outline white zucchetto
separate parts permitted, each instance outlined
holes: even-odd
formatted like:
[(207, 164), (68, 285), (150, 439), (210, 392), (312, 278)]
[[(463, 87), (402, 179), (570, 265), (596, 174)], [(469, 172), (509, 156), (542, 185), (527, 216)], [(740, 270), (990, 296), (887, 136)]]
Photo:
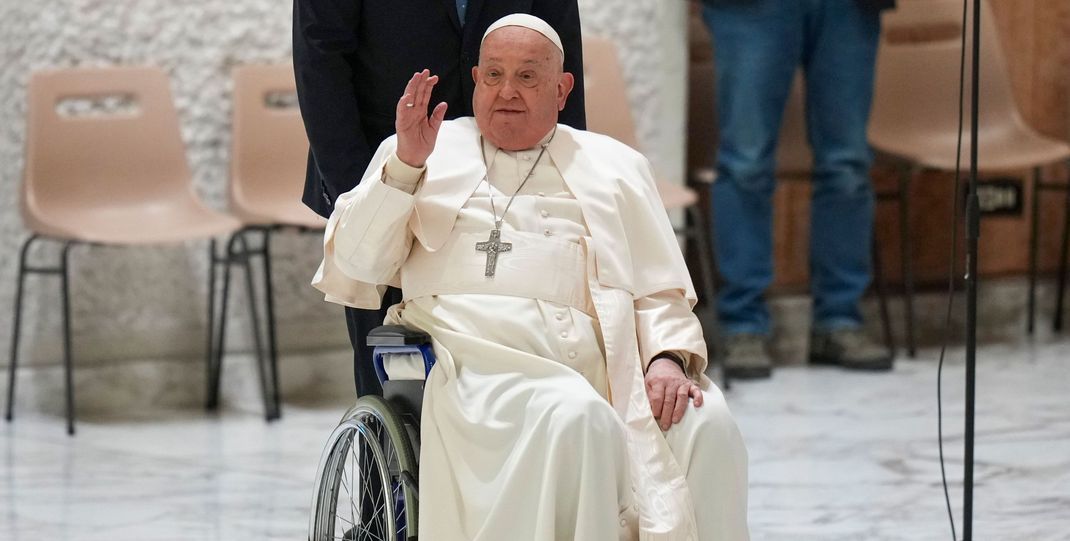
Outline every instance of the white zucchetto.
[(519, 13), (515, 13), (503, 17), (492, 24), (485, 33), (481, 41), (481, 45), (492, 32), (501, 28), (511, 26), (521, 27), (533, 30), (543, 35), (548, 39), (564, 54), (563, 44), (557, 32), (546, 22), (540, 18), (532, 15)]

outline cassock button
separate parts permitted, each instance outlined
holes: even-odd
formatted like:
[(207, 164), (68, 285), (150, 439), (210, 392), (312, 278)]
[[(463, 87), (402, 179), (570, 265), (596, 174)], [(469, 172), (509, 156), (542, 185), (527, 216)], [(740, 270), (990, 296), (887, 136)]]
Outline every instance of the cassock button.
[(542, 210), (540, 213), (541, 217), (545, 218), (549, 217), (549, 212), (546, 210)]
[(544, 235), (548, 237), (549, 237), (553, 235), (553, 232), (548, 228), (544, 230)]
[(564, 319), (564, 314), (560, 313), (559, 313), (554, 317), (559, 321), (565, 320)]
[(574, 359), (577, 357), (577, 353), (575, 351), (571, 351), (567, 354), (570, 359)]
[(560, 333), (560, 337), (563, 338), (567, 338), (568, 336), (568, 335), (567, 331), (563, 331)]
[(621, 527), (627, 527), (627, 522), (625, 519), (621, 519), (620, 522)]
[(540, 192), (542, 191), (538, 192), (537, 191), (537, 195), (540, 197), (544, 197), (545, 196), (545, 192)]

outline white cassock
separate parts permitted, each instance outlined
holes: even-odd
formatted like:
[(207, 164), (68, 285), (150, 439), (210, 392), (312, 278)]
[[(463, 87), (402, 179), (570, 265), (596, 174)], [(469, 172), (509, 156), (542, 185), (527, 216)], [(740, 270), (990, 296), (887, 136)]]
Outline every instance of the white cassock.
[[(401, 285), (405, 302), (392, 308), (387, 322), (419, 328), (432, 336), (438, 363), (427, 381), (421, 417), (420, 530), (431, 541), (504, 540), (746, 540), (747, 453), (720, 391), (702, 373), (706, 365), (706, 346), (692, 308), (695, 296), (674, 234), (659, 200), (647, 161), (637, 151), (606, 137), (559, 125), (536, 167), (540, 148), (510, 153), (483, 142), (489, 167), (489, 188), (474, 118), (445, 122), (425, 171), (412, 169), (395, 158), (395, 138), (383, 142), (358, 188), (339, 197), (325, 233), (325, 258), (312, 284), (327, 294), (327, 300), (360, 308), (378, 308), (384, 284)], [(681, 423), (662, 433), (652, 417), (642, 375), (654, 354), (670, 351), (687, 360), (687, 372), (703, 389), (705, 406), (688, 409)], [(536, 169), (505, 215), (501, 241), (513, 243), (512, 250), (499, 255), (495, 276), (484, 277), (487, 254), (474, 249), (492, 230), (491, 193), (499, 216), (531, 167)]]

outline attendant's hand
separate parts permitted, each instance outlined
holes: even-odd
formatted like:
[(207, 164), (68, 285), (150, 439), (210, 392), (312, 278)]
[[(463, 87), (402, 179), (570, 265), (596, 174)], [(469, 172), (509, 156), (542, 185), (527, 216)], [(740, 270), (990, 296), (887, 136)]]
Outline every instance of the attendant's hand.
[(655, 360), (649, 365), (645, 378), (645, 384), (653, 415), (662, 430), (667, 430), (674, 424), (679, 422), (683, 417), (690, 398), (693, 398), (695, 407), (701, 407), (703, 403), (703, 397), (700, 388), (684, 374), (679, 365), (668, 359), (660, 358)]
[(430, 75), (430, 71), (426, 69), (411, 78), (397, 106), (396, 118), (397, 148), (396, 153), (398, 158), (407, 165), (418, 168), (423, 167), (427, 158), (434, 149), (440, 127), (444, 119), (447, 108), (446, 102), (439, 103), (428, 118), (427, 109), (433, 87), (439, 82), (439, 77)]

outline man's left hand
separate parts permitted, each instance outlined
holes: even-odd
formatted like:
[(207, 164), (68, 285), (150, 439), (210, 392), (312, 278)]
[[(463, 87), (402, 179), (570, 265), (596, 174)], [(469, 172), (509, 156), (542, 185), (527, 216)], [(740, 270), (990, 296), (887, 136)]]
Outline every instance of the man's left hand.
[(694, 407), (702, 407), (703, 399), (701, 390), (693, 381), (688, 378), (677, 364), (670, 359), (655, 359), (649, 366), (645, 378), (645, 384), (653, 415), (662, 430), (667, 430), (674, 424), (679, 422), (683, 417), (690, 398), (694, 400)]

